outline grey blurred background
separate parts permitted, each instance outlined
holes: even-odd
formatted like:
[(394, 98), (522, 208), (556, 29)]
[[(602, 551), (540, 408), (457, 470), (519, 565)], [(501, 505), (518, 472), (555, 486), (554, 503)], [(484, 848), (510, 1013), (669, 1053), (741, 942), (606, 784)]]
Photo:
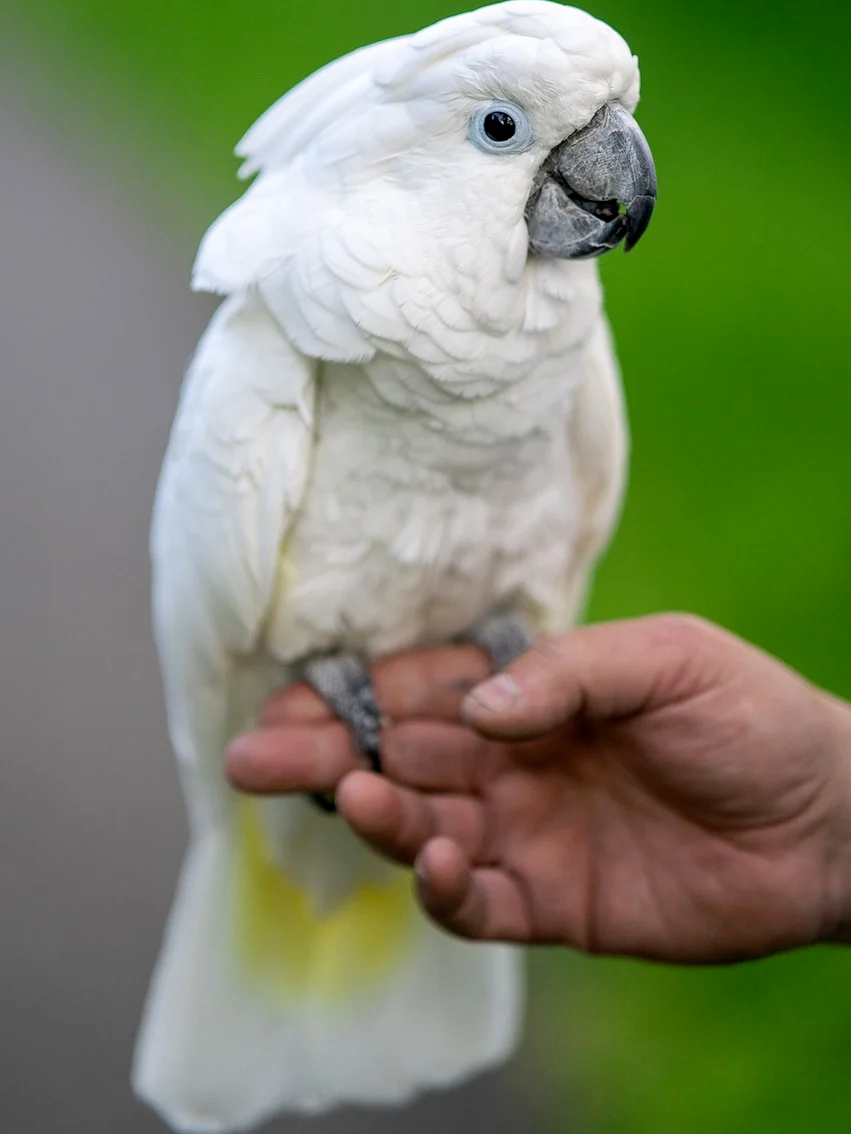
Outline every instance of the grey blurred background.
[[(109, 164), (109, 136), (93, 137), (80, 107), (68, 102), (57, 111), (13, 67), (7, 40), (0, 89), (0, 711), (3, 757), (0, 815), (0, 1132), (11, 1134), (150, 1134), (165, 1129), (129, 1092), (128, 1073), (133, 1037), (184, 845), (183, 810), (165, 732), (159, 680), (149, 629), (147, 535), (151, 499), (183, 368), (215, 304), (188, 291), (191, 246), (165, 238), (174, 217), (138, 203), (119, 163)], [(274, 1122), (269, 1130), (323, 1134), (487, 1130), (507, 1134), (529, 1127), (530, 1118), (516, 1094), (491, 1075), (462, 1090), (432, 1097), (405, 1111), (344, 1113), (326, 1120)]]

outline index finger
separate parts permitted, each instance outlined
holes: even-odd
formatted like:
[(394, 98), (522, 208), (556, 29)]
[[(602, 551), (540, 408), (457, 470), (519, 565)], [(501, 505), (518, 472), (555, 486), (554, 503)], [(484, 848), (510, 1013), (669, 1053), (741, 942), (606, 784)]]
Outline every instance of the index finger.
[[(484, 653), (474, 646), (467, 644), (411, 651), (378, 660), (371, 668), (377, 703), (383, 714), (392, 720), (411, 718), (430, 718), (448, 721), (459, 719), (461, 705), (467, 693), (489, 674), (490, 668)], [(274, 694), (267, 703), (261, 715), (261, 724), (266, 727), (293, 724), (321, 724), (336, 719), (334, 714), (314, 691), (304, 683), (297, 683)]]

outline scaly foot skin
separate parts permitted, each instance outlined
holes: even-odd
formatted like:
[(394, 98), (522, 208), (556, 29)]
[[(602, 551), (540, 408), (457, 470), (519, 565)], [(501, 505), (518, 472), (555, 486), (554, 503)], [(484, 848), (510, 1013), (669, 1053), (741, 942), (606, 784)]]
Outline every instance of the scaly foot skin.
[[(366, 757), (373, 771), (381, 772), (379, 741), (382, 716), (376, 701), (371, 679), (363, 664), (352, 655), (339, 655), (314, 659), (305, 666), (304, 679), (319, 695), (349, 729), (357, 749)], [(321, 810), (333, 814), (337, 807), (330, 795), (312, 794), (311, 798)]]
[[(362, 663), (350, 654), (317, 658), (307, 663), (304, 673), (305, 680), (350, 730), (356, 747), (367, 759), (373, 771), (381, 772), (379, 741), (382, 716), (376, 701), (371, 678)], [(501, 612), (490, 616), (474, 628), (466, 637), (488, 655), (493, 672), (499, 672), (527, 650), (532, 642), (518, 615)], [(320, 809), (328, 813), (336, 813), (336, 805), (329, 795), (314, 793), (310, 797)]]
[(499, 672), (530, 648), (532, 640), (521, 618), (515, 614), (500, 612), (490, 616), (477, 625), (465, 638), (482, 649), (490, 657), (492, 672)]

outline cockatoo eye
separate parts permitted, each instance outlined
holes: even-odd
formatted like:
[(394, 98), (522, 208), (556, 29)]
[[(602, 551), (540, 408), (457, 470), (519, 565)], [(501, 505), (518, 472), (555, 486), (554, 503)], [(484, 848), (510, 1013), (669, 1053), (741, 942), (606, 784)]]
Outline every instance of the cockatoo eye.
[(471, 118), (469, 128), (469, 139), (481, 150), (488, 153), (506, 152), (515, 153), (524, 151), (532, 145), (534, 138), (532, 128), (527, 114), (518, 105), (507, 102), (493, 102), (478, 108)]
[(493, 111), (484, 118), (483, 126), (485, 134), (493, 141), (499, 143), (506, 142), (516, 134), (516, 124), (513, 118), (504, 111)]

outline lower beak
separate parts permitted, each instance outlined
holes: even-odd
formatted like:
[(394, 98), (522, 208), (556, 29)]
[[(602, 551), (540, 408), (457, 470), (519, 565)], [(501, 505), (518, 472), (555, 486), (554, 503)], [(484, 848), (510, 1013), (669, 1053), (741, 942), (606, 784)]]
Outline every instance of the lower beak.
[(552, 150), (536, 175), (525, 213), (529, 236), (529, 250), (539, 255), (568, 259), (579, 259), (597, 256), (625, 241), (625, 250), (630, 251), (648, 227), (657, 198), (655, 165), (646, 139), (632, 116), (618, 104), (607, 104), (601, 108), (586, 127), (572, 135)]

